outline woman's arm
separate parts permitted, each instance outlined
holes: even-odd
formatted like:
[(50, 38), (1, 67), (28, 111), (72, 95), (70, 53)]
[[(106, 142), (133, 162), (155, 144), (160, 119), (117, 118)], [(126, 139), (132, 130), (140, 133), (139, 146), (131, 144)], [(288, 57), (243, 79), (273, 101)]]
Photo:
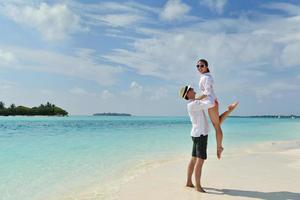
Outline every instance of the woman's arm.
[(195, 100), (201, 100), (207, 97), (207, 95), (204, 95), (204, 94), (200, 96), (195, 98)]

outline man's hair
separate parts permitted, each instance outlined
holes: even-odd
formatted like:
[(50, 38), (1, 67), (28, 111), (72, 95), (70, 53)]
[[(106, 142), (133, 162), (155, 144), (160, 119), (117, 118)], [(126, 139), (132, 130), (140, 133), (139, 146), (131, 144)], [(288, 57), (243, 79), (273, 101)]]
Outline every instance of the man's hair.
[[(199, 59), (198, 63), (199, 62), (205, 63), (203, 64), (207, 67), (208, 67), (208, 61), (204, 59)], [(210, 72), (209, 68), (207, 68), (207, 73), (208, 72)]]

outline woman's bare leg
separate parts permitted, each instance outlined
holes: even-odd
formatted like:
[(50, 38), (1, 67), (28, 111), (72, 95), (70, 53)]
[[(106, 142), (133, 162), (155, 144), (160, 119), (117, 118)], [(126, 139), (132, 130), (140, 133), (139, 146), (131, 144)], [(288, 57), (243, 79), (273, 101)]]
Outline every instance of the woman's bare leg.
[(218, 107), (218, 102), (215, 102), (215, 106), (209, 109), (208, 110), (209, 115), (212, 123), (214, 127), (216, 132), (217, 148), (218, 149), (217, 153), (217, 156), (220, 160), (222, 151), (220, 150), (219, 150), (222, 145), (223, 134), (222, 131), (220, 124), (220, 121)]
[(239, 103), (240, 102), (235, 102), (233, 103), (228, 106), (228, 110), (222, 113), (219, 117), (220, 124), (222, 124), (224, 121), (229, 115), (237, 106)]
[(224, 121), (229, 115), (236, 107), (239, 103), (240, 102), (235, 102), (231, 104), (228, 106), (228, 110), (223, 113), (219, 116), (219, 110), (218, 112), (219, 105), (217, 100), (215, 103), (215, 106), (209, 109), (208, 110), (209, 115), (216, 132), (217, 144), (217, 157), (220, 159), (222, 151), (223, 151), (222, 145), (223, 134), (222, 132), (221, 125)]

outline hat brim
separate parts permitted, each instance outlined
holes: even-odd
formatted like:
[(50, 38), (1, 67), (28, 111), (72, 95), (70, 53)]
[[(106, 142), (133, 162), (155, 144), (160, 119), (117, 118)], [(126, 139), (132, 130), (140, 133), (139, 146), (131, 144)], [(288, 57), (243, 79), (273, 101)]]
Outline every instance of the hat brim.
[(191, 85), (188, 85), (183, 94), (182, 98), (184, 98), (185, 99), (188, 92), (191, 87)]

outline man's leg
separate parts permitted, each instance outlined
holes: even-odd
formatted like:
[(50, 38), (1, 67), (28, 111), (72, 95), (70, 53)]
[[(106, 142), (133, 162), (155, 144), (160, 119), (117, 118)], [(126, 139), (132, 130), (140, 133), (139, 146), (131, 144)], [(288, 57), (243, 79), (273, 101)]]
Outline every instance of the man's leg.
[(202, 187), (201, 184), (201, 179), (202, 167), (204, 163), (204, 159), (198, 158), (196, 159), (195, 170), (194, 168), (195, 172), (195, 178), (196, 186), (196, 190), (200, 192), (205, 192)]
[(196, 162), (196, 157), (192, 157), (189, 163), (187, 173), (187, 181), (186, 186), (189, 187), (194, 187), (193, 183), (192, 182), (192, 176)]

